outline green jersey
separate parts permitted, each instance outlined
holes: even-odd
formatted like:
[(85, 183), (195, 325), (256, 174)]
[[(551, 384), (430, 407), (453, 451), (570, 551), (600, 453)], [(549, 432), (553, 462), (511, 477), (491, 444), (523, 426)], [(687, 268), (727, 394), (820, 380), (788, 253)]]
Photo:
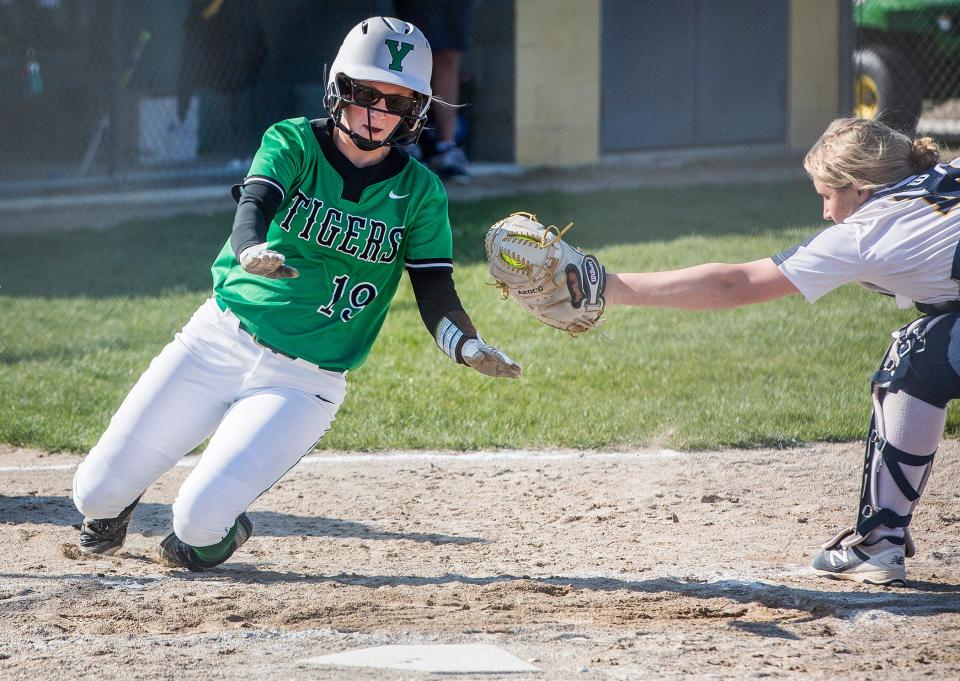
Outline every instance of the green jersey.
[(404, 268), (452, 270), (452, 238), (445, 191), (438, 177), (417, 161), (396, 149), (375, 166), (356, 169), (334, 145), (329, 122), (298, 118), (279, 122), (267, 130), (244, 184), (256, 182), (267, 184), (282, 192), (283, 200), (267, 231), (267, 247), (285, 255), (286, 264), (299, 270), (299, 278), (271, 279), (247, 273), (240, 266), (228, 239), (212, 267), (215, 296), (239, 318), (246, 329), (267, 345), (330, 370), (344, 371), (362, 364), (382, 326)]

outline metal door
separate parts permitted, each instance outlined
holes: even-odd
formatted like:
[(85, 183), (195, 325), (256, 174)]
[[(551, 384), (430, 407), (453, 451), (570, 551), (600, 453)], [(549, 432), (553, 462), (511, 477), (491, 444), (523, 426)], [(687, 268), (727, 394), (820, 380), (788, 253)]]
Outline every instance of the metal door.
[(674, 0), (667, 3), (651, 0), (604, 0), (602, 12), (601, 97), (601, 152), (610, 152), (684, 146), (771, 142), (782, 141), (786, 133), (786, 107), (788, 67), (788, 0)]

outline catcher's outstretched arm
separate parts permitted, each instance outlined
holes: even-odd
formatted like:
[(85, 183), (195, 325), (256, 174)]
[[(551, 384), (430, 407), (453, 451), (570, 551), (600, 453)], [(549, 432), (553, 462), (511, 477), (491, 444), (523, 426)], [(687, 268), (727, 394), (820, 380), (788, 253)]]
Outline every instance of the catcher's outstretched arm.
[(728, 264), (712, 263), (664, 272), (607, 274), (605, 293), (607, 304), (659, 307), (696, 310), (721, 309), (768, 301), (798, 292), (796, 288), (769, 257), (741, 264)]

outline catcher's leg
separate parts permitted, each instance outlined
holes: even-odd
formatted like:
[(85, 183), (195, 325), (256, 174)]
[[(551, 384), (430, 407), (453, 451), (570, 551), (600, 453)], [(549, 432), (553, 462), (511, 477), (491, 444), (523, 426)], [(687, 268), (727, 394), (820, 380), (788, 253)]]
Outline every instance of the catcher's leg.
[[(264, 368), (277, 383), (288, 383), (285, 387), (256, 388), (245, 394), (230, 409), (212, 438), (199, 463), (184, 482), (173, 505), (174, 531), (161, 543), (158, 559), (162, 564), (198, 571), (221, 564), (250, 537), (252, 525), (243, 513), (255, 499), (267, 490), (308, 452), (329, 428), (342, 399), (345, 382), (342, 375), (322, 376), (317, 369), (298, 366), (285, 358), (273, 358)], [(286, 375), (278, 381), (277, 371)], [(297, 388), (288, 386), (299, 381)]]
[(79, 466), (73, 480), (73, 496), (76, 507), (85, 517), (80, 540), (81, 550), (93, 553), (113, 553), (122, 545), (134, 505), (148, 486), (213, 432), (238, 390), (244, 372), (231, 369), (238, 361), (234, 355), (215, 355), (215, 361), (210, 360), (211, 345), (198, 345), (195, 341), (199, 327), (217, 323), (217, 313), (204, 305), (178, 336), (152, 362), (125, 399), (97, 444)]
[(927, 482), (946, 419), (946, 410), (929, 404), (902, 392), (880, 395), (872, 420), (866, 447), (857, 526), (843, 530), (822, 546), (823, 550), (814, 558), (812, 566), (817, 573), (826, 576), (878, 584), (905, 583), (904, 558), (914, 556), (915, 550), (909, 529), (913, 511)]
[[(909, 530), (913, 512), (927, 482), (946, 419), (945, 401), (942, 395), (931, 396), (923, 363), (914, 361), (915, 367), (905, 367), (896, 381), (889, 381), (882, 370), (877, 374), (873, 390), (874, 408), (865, 449), (864, 466), (857, 522), (855, 526), (842, 531), (825, 544), (813, 561), (813, 570), (824, 576), (882, 584), (903, 583), (905, 578), (904, 558), (914, 555), (915, 549)], [(890, 351), (905, 359), (911, 350), (928, 351), (924, 343), (909, 349), (901, 355), (902, 347), (895, 343)], [(914, 389), (936, 404), (909, 394)], [(889, 383), (896, 383), (896, 392), (888, 390)], [(930, 354), (936, 354), (939, 348), (929, 347)]]
[[(908, 394), (904, 391), (884, 394), (881, 411), (882, 429), (878, 430), (873, 449), (878, 456), (874, 456), (874, 465), (869, 472), (873, 485), (862, 491), (857, 533), (864, 535), (868, 542), (887, 537), (904, 538), (907, 558), (916, 553), (910, 537), (909, 524), (914, 509), (926, 485), (932, 469), (934, 455), (941, 439), (946, 420), (946, 409), (930, 404)], [(883, 516), (885, 510), (892, 522), (886, 522), (876, 515)]]

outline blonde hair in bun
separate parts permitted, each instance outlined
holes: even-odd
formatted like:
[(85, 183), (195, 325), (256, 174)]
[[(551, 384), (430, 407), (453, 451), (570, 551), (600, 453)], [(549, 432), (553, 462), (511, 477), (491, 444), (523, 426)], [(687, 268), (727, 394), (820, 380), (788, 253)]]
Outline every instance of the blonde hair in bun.
[(876, 120), (859, 118), (835, 119), (806, 155), (803, 165), (811, 178), (832, 189), (844, 189), (854, 186), (868, 190), (873, 190), (892, 184), (935, 165), (940, 159), (940, 146), (930, 137), (914, 139)]
[(940, 159), (941, 151), (939, 146), (931, 137), (923, 137), (912, 140), (911, 159), (914, 164), (914, 170), (917, 172), (924, 170), (938, 163)]

